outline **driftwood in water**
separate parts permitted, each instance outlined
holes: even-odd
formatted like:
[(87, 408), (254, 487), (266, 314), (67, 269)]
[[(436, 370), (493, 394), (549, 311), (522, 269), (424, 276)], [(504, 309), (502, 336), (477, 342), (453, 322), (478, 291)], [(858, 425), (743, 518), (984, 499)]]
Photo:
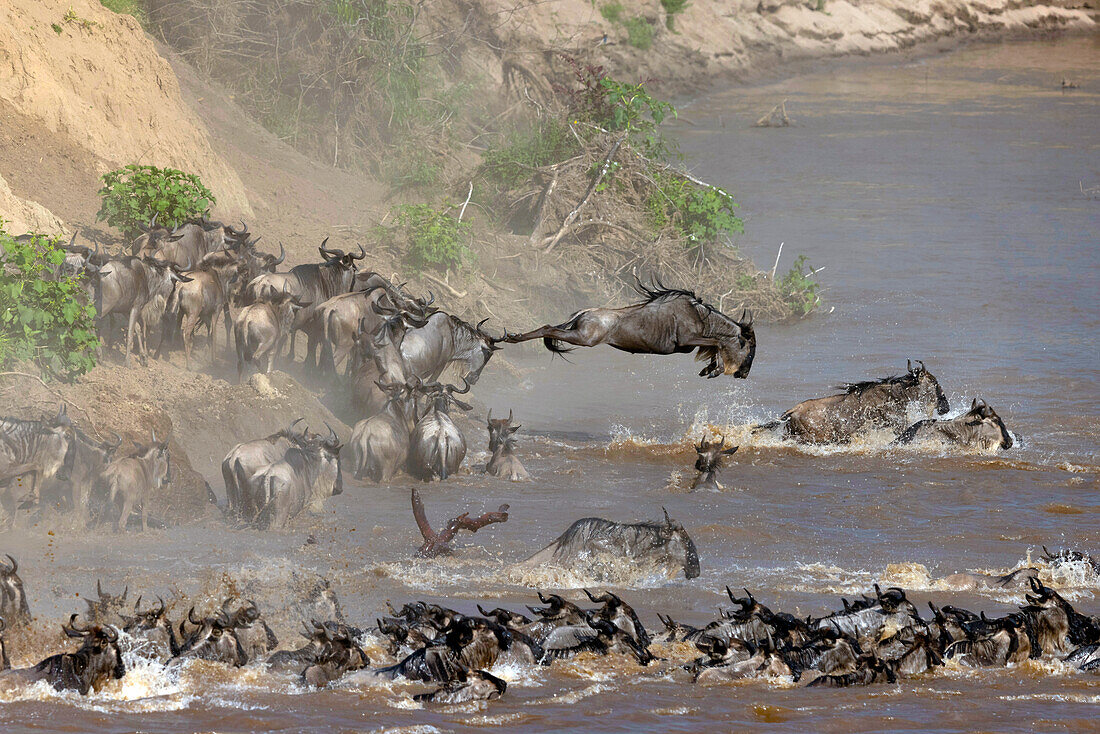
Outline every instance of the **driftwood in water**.
[(762, 117), (755, 123), (754, 127), (786, 127), (790, 125), (790, 120), (785, 109), (785, 104), (787, 100), (783, 100), (781, 103), (776, 105), (769, 113)]
[(442, 532), (437, 533), (430, 527), (419, 492), (414, 486), (411, 491), (411, 499), (414, 518), (425, 541), (417, 551), (416, 556), (429, 558), (451, 552), (450, 543), (459, 530), (467, 530), (472, 533), (492, 523), (501, 523), (507, 521), (509, 504), (502, 504), (496, 512), (487, 512), (476, 518), (470, 518), (468, 512), (450, 520)]

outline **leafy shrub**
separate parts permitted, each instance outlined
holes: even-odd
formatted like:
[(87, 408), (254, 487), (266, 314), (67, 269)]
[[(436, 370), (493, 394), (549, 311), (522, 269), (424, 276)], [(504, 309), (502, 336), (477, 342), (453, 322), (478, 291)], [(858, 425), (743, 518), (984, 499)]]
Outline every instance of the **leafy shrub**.
[(656, 229), (671, 223), (686, 238), (688, 247), (696, 247), (717, 242), (721, 237), (743, 232), (743, 222), (736, 214), (737, 203), (729, 193), (719, 188), (699, 185), (684, 177), (668, 171), (655, 173), (656, 190), (651, 193), (646, 204), (648, 218)]
[(652, 46), (654, 33), (653, 26), (644, 17), (638, 16), (634, 16), (623, 21), (623, 24), (627, 31), (628, 35), (627, 41), (629, 45), (641, 50), (649, 50)]
[(114, 12), (121, 14), (127, 14), (135, 17), (140, 23), (144, 24), (146, 18), (144, 8), (140, 0), (100, 0), (101, 4)]
[(467, 252), (463, 239), (468, 230), (468, 224), (460, 221), (449, 213), (449, 207), (445, 206), (438, 211), (428, 204), (407, 204), (396, 208), (395, 225), (405, 235), (408, 245), (406, 256), (407, 262), (418, 272), (426, 268), (434, 268), (443, 270), (456, 269), (460, 267)]
[[(807, 259), (805, 255), (799, 255), (792, 267), (778, 282), (778, 286), (784, 298), (800, 316), (807, 315), (820, 304), (821, 298), (817, 292), (818, 284), (814, 278), (812, 266), (806, 266)], [(808, 269), (810, 273), (804, 274), (803, 269)]]
[(682, 11), (687, 5), (690, 0), (661, 0), (661, 4), (666, 12), (666, 25), (669, 31), (674, 30), (674, 16)]
[(619, 22), (622, 16), (623, 10), (623, 5), (619, 2), (611, 2), (603, 4), (600, 8), (600, 13), (606, 20), (612, 23)]
[(491, 181), (493, 186), (504, 190), (513, 188), (530, 178), (532, 169), (556, 163), (575, 155), (581, 146), (565, 120), (548, 115), (542, 115), (531, 126), (514, 128), (504, 135), (500, 143), (490, 147), (484, 155), (480, 170), (481, 177)]
[(0, 269), (0, 366), (5, 367), (20, 361), (33, 361), (45, 372), (56, 377), (71, 378), (95, 367), (95, 352), (99, 343), (94, 330), (95, 309), (88, 304), (80, 280), (70, 277), (55, 277), (54, 272), (65, 258), (65, 252), (46, 236), (17, 240), (5, 232), (0, 219), (0, 246), (5, 261)]
[(428, 188), (438, 183), (441, 173), (441, 165), (430, 152), (422, 147), (407, 145), (392, 152), (381, 164), (381, 174), (397, 190)]
[(96, 218), (120, 229), (128, 238), (140, 232), (140, 227), (157, 215), (159, 225), (172, 226), (207, 213), (216, 200), (211, 191), (204, 186), (198, 176), (169, 168), (162, 169), (152, 166), (132, 164), (101, 176), (105, 186), (98, 192), (103, 200)]

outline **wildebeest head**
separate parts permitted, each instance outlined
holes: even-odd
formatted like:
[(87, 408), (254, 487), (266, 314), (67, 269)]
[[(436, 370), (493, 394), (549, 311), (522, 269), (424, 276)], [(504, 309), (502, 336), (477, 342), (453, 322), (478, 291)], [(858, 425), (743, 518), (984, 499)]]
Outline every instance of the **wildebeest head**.
[(936, 378), (926, 368), (923, 362), (919, 360), (914, 364), (911, 360), (907, 360), (908, 374), (917, 382), (917, 401), (922, 405), (926, 405), (930, 409), (934, 406), (935, 412), (940, 415), (946, 414), (950, 408), (946, 396)]
[(507, 418), (503, 419), (492, 419), (491, 412), (491, 408), (487, 417), (487, 425), (489, 436), (489, 448), (490, 452), (494, 451), (498, 446), (504, 445), (514, 440), (514, 435), (522, 425), (520, 424), (513, 424), (513, 413), (511, 408)]
[(125, 622), (123, 630), (128, 633), (133, 633), (139, 631), (147, 631), (168, 625), (166, 614), (167, 609), (163, 599), (158, 598), (159, 605), (145, 610), (141, 609), (142, 596), (139, 596), (134, 607), (134, 612), (132, 616), (122, 615)]
[(666, 548), (683, 566), (686, 578), (691, 579), (700, 576), (700, 565), (696, 546), (681, 523), (670, 518), (666, 510), (664, 510), (664, 523), (660, 524), (659, 535), (666, 543)]
[(340, 466), (339, 456), (342, 446), (334, 430), (326, 423), (329, 433), (326, 438), (317, 437), (314, 442), (319, 450), (321, 466), (320, 470), (321, 474), (327, 476), (329, 472), (334, 472), (334, 480), (331, 491), (332, 496), (341, 494), (343, 489), (342, 472)]
[(544, 595), (541, 591), (537, 591), (538, 599), (547, 606), (541, 607), (527, 606), (531, 612), (545, 619), (552, 620), (564, 620), (570, 623), (578, 623), (586, 618), (584, 612), (575, 604), (556, 594)]
[(345, 253), (341, 250), (337, 249), (330, 249), (325, 246), (329, 238), (326, 238), (319, 248), (319, 252), (326, 263), (336, 266), (351, 273), (353, 278), (357, 268), (356, 261), (363, 259), (365, 256), (365, 252), (360, 244), (359, 249), (359, 254)]
[(992, 448), (997, 447), (1007, 450), (1013, 446), (1013, 440), (1003, 421), (996, 412), (981, 399), (975, 398), (972, 402), (971, 410), (963, 417), (965, 425), (973, 431), (976, 440), (984, 446)]
[(10, 567), (0, 561), (0, 617), (18, 623), (29, 622), (31, 617), (22, 579), (18, 575), (18, 563), (9, 553), (7, 557), (10, 561)]
[(115, 595), (103, 591), (100, 580), (97, 580), (96, 593), (98, 598), (94, 600), (86, 598), (85, 602), (88, 606), (88, 618), (95, 623), (110, 623), (122, 618), (122, 611), (125, 607), (128, 594), (128, 584), (121, 594)]
[(77, 449), (77, 440), (73, 426), (67, 414), (67, 407), (62, 403), (55, 417), (43, 424), (39, 439), (41, 448), (39, 454), (42, 458), (42, 477), (54, 476), (58, 481), (66, 481), (70, 480)]
[(100, 679), (108, 677), (118, 680), (125, 676), (126, 670), (118, 644), (118, 634), (112, 627), (95, 625), (83, 629), (76, 626), (77, 614), (72, 614), (68, 624), (61, 627), (68, 637), (83, 639), (83, 644), (74, 655), (84, 658), (83, 672), (87, 685), (93, 685)]
[(154, 481), (154, 488), (160, 490), (167, 489), (171, 481), (171, 466), (169, 448), (169, 439), (159, 440), (154, 429), (151, 429), (152, 443), (148, 446), (139, 446), (141, 458), (147, 462), (150, 470), (150, 475)]
[(719, 440), (711, 443), (704, 434), (695, 446), (697, 457), (695, 465), (696, 470), (703, 474), (709, 474), (716, 473), (721, 467), (722, 458), (736, 453), (739, 447), (735, 446), (726, 449), (724, 436), (719, 436)]
[(719, 343), (716, 347), (701, 347), (698, 351), (697, 359), (710, 359), (713, 366), (706, 368), (699, 374), (712, 377), (718, 374), (724, 374), (743, 379), (748, 377), (755, 355), (757, 343), (753, 323), (753, 313), (743, 308), (738, 318), (733, 318), (700, 301), (696, 307), (705, 323), (706, 335), (717, 339)]
[[(181, 656), (191, 657), (222, 662), (239, 667), (247, 662), (247, 657), (235, 632), (232, 622), (221, 609), (215, 616), (200, 618), (196, 617), (194, 607), (191, 607), (185, 620), (180, 623), (179, 628), (181, 639)], [(186, 629), (189, 622), (194, 628), (190, 630)]]

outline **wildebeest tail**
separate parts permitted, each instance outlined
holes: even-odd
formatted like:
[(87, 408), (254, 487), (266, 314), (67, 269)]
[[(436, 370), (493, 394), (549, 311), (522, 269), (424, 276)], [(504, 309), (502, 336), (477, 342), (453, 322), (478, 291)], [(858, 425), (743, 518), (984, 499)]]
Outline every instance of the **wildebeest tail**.
[(437, 453), (437, 460), (438, 464), (437, 471), (441, 480), (446, 480), (448, 475), (447, 468), (447, 457), (449, 449), (449, 436), (444, 435), (441, 448)]
[[(575, 347), (565, 347), (560, 340), (550, 337), (543, 337), (544, 347), (556, 355), (563, 355), (574, 351)], [(583, 312), (578, 312), (572, 316), (569, 320), (555, 327), (559, 329), (572, 329), (576, 328), (577, 321)]]
[(896, 443), (904, 444), (912, 442), (921, 428), (927, 425), (934, 423), (934, 419), (924, 419), (908, 427), (900, 434), (896, 440)]
[(751, 428), (752, 433), (756, 433), (769, 430), (773, 430), (786, 424), (792, 413), (788, 411), (775, 420), (762, 424), (755, 425)]

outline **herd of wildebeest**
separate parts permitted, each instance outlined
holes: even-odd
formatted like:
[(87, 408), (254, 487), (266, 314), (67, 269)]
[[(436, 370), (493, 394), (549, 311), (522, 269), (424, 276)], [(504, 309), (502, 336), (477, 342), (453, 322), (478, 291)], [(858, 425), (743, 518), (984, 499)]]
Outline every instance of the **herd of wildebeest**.
[[(96, 310), (104, 350), (117, 338), (113, 316), (125, 321), (125, 361), (135, 347), (144, 359), (180, 344), (189, 369), (197, 329), (206, 326), (212, 366), (216, 365), (219, 316), (236, 357), (237, 377), (273, 370), (276, 359), (295, 360), (297, 334), (306, 337), (305, 371), (337, 380), (356, 421), (346, 447), (331, 428), (317, 434), (299, 420), (272, 435), (233, 446), (222, 463), (226, 516), (237, 525), (279, 529), (343, 489), (342, 465), (357, 478), (389, 483), (401, 471), (418, 480), (446, 479), (458, 472), (466, 456), (467, 440), (449, 413), (472, 408), (457, 396), (469, 392), (499, 345), (539, 339), (556, 355), (578, 346), (605, 344), (630, 353), (666, 354), (695, 352), (704, 376), (748, 377), (757, 342), (750, 312), (731, 318), (689, 291), (636, 282), (641, 301), (624, 307), (584, 309), (561, 324), (498, 337), (434, 306), (434, 296), (414, 297), (401, 285), (358, 266), (366, 255), (320, 246), (321, 261), (277, 272), (285, 257), (260, 252), (249, 230), (200, 219), (170, 229), (153, 220), (127, 253), (111, 255), (70, 242), (59, 273), (79, 275)], [(545, 607), (529, 608), (533, 617), (499, 608), (473, 616), (429, 604), (410, 604), (377, 622), (397, 665), (373, 670), (360, 644), (363, 633), (338, 616), (307, 624), (305, 648), (282, 652), (255, 604), (231, 605), (198, 616), (192, 608), (175, 632), (164, 606), (126, 611), (120, 598), (102, 594), (80, 624), (75, 614), (63, 631), (84, 641), (80, 649), (1, 676), (7, 680), (47, 680), (57, 687), (86, 691), (124, 673), (119, 641), (160, 635), (168, 664), (191, 657), (299, 671), (307, 684), (323, 685), (346, 674), (403, 677), (442, 684), (431, 700), (453, 701), (499, 697), (505, 683), (486, 671), (501, 655), (541, 665), (582, 652), (627, 654), (643, 666), (654, 662), (650, 637), (632, 609), (611, 591), (588, 597), (602, 607), (586, 610), (558, 595), (539, 595)], [(1019, 576), (1031, 586), (1027, 607), (998, 620), (943, 606), (926, 622), (900, 589), (879, 590), (824, 618), (800, 618), (768, 609), (749, 594), (712, 624), (696, 630), (663, 618), (666, 641), (692, 641), (703, 655), (685, 665), (694, 680), (783, 674), (818, 685), (869, 683), (919, 673), (953, 656), (975, 665), (1005, 665), (1041, 655), (1059, 655), (1085, 670), (1099, 667), (1100, 621), (1085, 617), (1032, 573)], [(63, 404), (53, 419), (0, 418), (0, 503), (9, 521), (17, 511), (50, 502), (80, 514), (87, 523), (123, 530), (134, 520), (145, 530), (155, 492), (169, 490), (172, 474), (167, 437), (156, 436), (120, 456), (121, 437), (96, 441), (72, 422)], [(898, 376), (846, 384), (834, 395), (805, 401), (752, 432), (777, 432), (786, 439), (812, 443), (845, 443), (866, 429), (891, 431), (897, 443), (927, 440), (988, 450), (1011, 449), (1014, 439), (997, 413), (979, 398), (957, 418), (942, 418), (951, 408), (937, 379), (918, 360)], [(699, 576), (699, 557), (685, 529), (666, 515), (663, 521), (626, 524), (584, 517), (526, 563), (581, 565), (600, 555), (682, 569), (687, 579)], [(493, 418), (490, 410), (488, 473), (515, 481), (530, 478), (517, 453), (514, 416)], [(738, 448), (704, 436), (697, 445), (695, 488), (717, 490), (721, 463)], [(13, 562), (3, 575), (3, 617), (7, 624), (27, 623), (30, 614)], [(462, 386), (439, 381), (452, 365)], [(1071, 553), (1059, 553), (1048, 561), (1091, 560)]]

